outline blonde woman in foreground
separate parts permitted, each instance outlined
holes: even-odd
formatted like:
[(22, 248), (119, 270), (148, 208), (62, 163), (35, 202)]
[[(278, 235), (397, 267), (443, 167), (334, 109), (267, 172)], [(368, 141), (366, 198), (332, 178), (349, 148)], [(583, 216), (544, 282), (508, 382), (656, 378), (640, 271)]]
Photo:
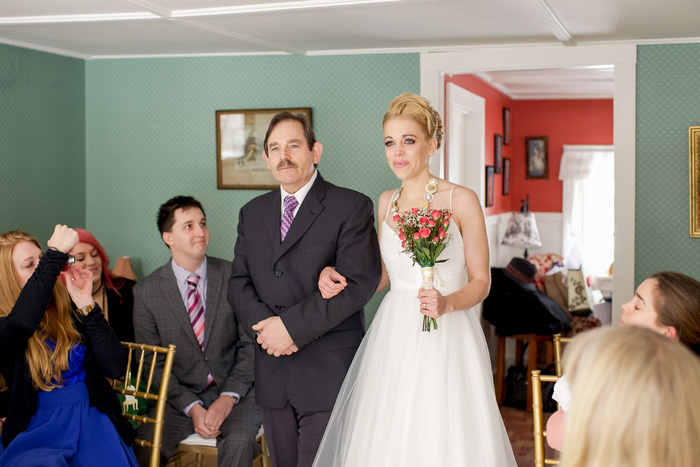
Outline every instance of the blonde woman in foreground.
[(697, 391), (700, 386), (700, 360), (685, 346), (650, 330), (637, 327), (599, 328), (580, 335), (568, 345), (564, 359), (564, 369), (569, 378), (572, 391), (571, 411), (567, 415), (567, 426), (560, 465), (568, 467), (588, 467), (608, 465), (619, 467), (659, 467), (663, 466), (686, 467), (696, 466), (700, 457), (700, 401)]

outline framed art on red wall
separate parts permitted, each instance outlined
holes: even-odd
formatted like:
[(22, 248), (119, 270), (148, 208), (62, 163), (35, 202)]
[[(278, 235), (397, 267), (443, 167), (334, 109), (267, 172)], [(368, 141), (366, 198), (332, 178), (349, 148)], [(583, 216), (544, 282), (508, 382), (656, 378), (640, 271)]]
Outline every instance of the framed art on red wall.
[(485, 203), (485, 207), (493, 206), (494, 202), (494, 174), (495, 170), (494, 166), (486, 166), (485, 177), (486, 175), (486, 182), (485, 186), (486, 190)]
[(503, 148), (502, 150), (503, 142), (503, 137), (499, 134), (495, 134), (494, 139), (494, 165), (496, 174), (501, 174), (503, 171), (502, 158), (503, 160)]
[(526, 178), (531, 179), (548, 179), (548, 137), (537, 137), (526, 137)]
[(511, 135), (510, 126), (511, 128), (511, 116), (509, 108), (503, 108), (503, 145), (510, 145)]
[(502, 195), (510, 195), (510, 158), (503, 158), (503, 166), (502, 189)]

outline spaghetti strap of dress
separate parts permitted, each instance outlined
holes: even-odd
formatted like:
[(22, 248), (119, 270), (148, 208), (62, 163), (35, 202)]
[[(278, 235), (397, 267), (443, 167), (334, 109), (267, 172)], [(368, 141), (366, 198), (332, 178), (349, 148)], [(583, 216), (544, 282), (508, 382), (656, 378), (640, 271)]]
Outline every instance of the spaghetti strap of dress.
[(393, 204), (396, 200), (400, 194), (401, 188), (397, 188), (394, 192), (391, 198), (386, 211), (384, 221), (386, 221), (391, 210), (391, 208)]
[(450, 197), (449, 208), (451, 212), (453, 211), (452, 204), (452, 196), (454, 188), (458, 185), (453, 185), (453, 186), (450, 191)]

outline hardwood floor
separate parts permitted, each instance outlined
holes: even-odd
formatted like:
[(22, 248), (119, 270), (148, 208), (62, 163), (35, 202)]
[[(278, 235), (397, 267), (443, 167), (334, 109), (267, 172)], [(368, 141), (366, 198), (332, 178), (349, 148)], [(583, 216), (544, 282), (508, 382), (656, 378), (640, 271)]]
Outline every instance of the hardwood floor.
[[(511, 443), (518, 467), (533, 467), (534, 463), (533, 427), (532, 414), (523, 410), (511, 407), (501, 406), (501, 414)], [(211, 456), (206, 456), (204, 462), (204, 467), (216, 467), (216, 459)], [(183, 465), (187, 465), (187, 463), (194, 460), (194, 455), (183, 458)], [(547, 457), (556, 457), (554, 451), (547, 447), (546, 454)], [(545, 413), (545, 423), (550, 414)]]
[[(530, 412), (512, 407), (502, 406), (500, 410), (511, 443), (518, 467), (534, 467), (533, 417)], [(545, 457), (556, 457), (556, 451), (546, 446)], [(545, 425), (548, 417), (552, 414), (546, 413), (544, 415)]]

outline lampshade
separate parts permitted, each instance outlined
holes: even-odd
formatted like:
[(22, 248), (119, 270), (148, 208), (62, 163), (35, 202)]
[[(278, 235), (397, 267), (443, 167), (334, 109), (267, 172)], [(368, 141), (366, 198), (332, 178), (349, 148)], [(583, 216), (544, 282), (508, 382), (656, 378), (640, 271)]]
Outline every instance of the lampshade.
[(126, 256), (122, 256), (117, 259), (116, 264), (112, 271), (115, 275), (129, 279), (136, 280), (136, 275), (134, 274), (131, 262), (130, 257)]
[(527, 257), (527, 248), (534, 247), (541, 247), (542, 245), (534, 214), (530, 212), (513, 212), (510, 219), (504, 236), (501, 244), (514, 247), (521, 247), (525, 248), (525, 257)]

